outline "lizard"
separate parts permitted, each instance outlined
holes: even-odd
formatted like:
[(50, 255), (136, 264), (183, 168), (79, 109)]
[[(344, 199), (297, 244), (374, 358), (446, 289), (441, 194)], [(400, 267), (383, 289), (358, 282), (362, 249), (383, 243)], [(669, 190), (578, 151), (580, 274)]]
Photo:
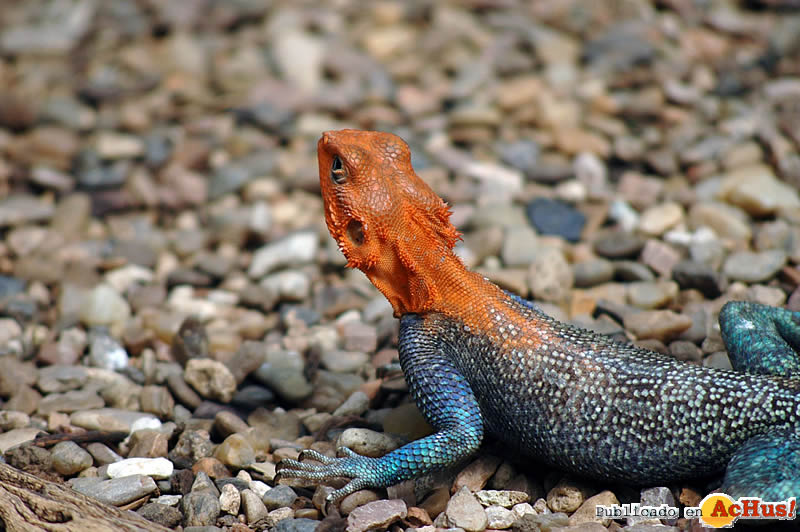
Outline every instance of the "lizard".
[(466, 267), (452, 249), (461, 235), (450, 222), (451, 208), (412, 170), (409, 146), (399, 137), (385, 132), (344, 130), (324, 132), (318, 143), (319, 178), (327, 227), (352, 268), (359, 268), (390, 303), (399, 321), (398, 354), (411, 397), (435, 432), (377, 458), (362, 456), (344, 447), (334, 459), (311, 449), (303, 451), (298, 460), (284, 459), (278, 465), (277, 477), (322, 482), (343, 476), (349, 482), (327, 495), (330, 502), (366, 487), (385, 487), (457, 464), (476, 453), (487, 433), (493, 435), (511, 450), (585, 477), (638, 485), (652, 485), (724, 473), (721, 490), (732, 497), (755, 496), (774, 501), (800, 495), (800, 359), (794, 351), (800, 344), (800, 313), (744, 301), (727, 302), (720, 311), (720, 327), (734, 370), (701, 367), (554, 320), (529, 301), (502, 289)]

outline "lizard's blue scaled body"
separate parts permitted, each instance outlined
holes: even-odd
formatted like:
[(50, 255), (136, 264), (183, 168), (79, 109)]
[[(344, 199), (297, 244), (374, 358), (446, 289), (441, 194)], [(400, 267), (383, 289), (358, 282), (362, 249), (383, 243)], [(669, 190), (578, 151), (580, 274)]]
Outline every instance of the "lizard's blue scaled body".
[[(321, 480), (336, 476), (348, 476), (360, 481), (333, 494), (333, 499), (364, 486), (387, 486), (455, 463), (477, 450), (485, 430), (518, 451), (585, 476), (642, 485), (662, 483), (720, 472), (734, 458), (723, 488), (735, 496), (758, 496), (777, 501), (800, 493), (800, 379), (703, 368), (559, 323), (517, 297), (508, 296), (505, 309), (497, 308), (496, 336), (473, 331), (460, 322), (440, 314), (402, 316), (399, 343), (400, 358), (412, 395), (421, 411), (438, 432), (376, 459), (343, 458), (329, 466), (315, 466), (302, 477)], [(723, 314), (724, 336), (735, 359), (754, 341), (740, 332), (751, 328), (729, 328), (730, 317), (745, 311), (757, 329), (767, 336), (782, 331), (794, 315), (785, 310), (746, 303), (729, 303)], [(526, 330), (517, 330), (518, 319), (503, 324), (507, 313), (528, 318), (544, 341), (525, 345)], [(780, 338), (760, 338), (761, 345), (784, 341)], [(372, 466), (364, 471), (367, 459)], [(759, 358), (749, 354), (744, 360)]]

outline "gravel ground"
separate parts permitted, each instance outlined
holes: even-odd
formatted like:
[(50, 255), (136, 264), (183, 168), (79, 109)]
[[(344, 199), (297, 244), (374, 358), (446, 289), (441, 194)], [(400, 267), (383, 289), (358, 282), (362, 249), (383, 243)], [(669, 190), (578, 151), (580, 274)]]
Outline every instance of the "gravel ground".
[[(457, 250), (468, 265), (561, 319), (617, 336), (698, 365), (730, 367), (716, 323), (717, 310), (729, 299), (745, 299), (800, 310), (800, 6), (796, 0), (454, 1), (309, 2), (245, 0), (32, 0), (3, 3), (0, 18), (0, 449), (6, 462), (176, 529), (313, 531), (325, 517), (321, 530), (493, 529), (594, 531), (699, 529), (696, 523), (610, 522), (594, 518), (594, 504), (620, 501), (693, 505), (719, 480), (645, 489), (592, 482), (512, 458), (490, 442), (474, 462), (440, 475), (385, 490), (355, 492), (327, 513), (322, 506), (327, 487), (274, 485), (275, 463), (308, 447), (330, 454), (340, 444), (374, 456), (429, 431), (408, 397), (401, 375), (380, 371), (395, 359), (397, 323), (388, 304), (360, 273), (349, 271), (324, 226), (316, 172), (315, 143), (323, 130), (347, 127), (393, 131), (411, 143), (417, 172), (454, 207), (453, 221), (465, 234)], [(32, 452), (29, 441), (43, 432), (77, 437), (91, 430), (120, 431), (92, 443), (65, 441)]]

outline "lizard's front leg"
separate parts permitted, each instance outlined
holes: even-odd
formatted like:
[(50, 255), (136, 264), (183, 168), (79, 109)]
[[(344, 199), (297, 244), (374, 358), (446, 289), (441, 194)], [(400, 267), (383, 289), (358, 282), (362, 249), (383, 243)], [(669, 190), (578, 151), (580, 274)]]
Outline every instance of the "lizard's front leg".
[(292, 478), (320, 481), (341, 477), (353, 479), (346, 485), (328, 495), (328, 500), (336, 500), (365, 487), (384, 487), (453, 465), (474, 453), (481, 444), (484, 432), (483, 419), (476, 399), (468, 383), (447, 354), (447, 348), (424, 325), (424, 318), (416, 315), (406, 315), (402, 317), (399, 347), (400, 359), (411, 394), (420, 410), (437, 432), (393, 451), (379, 458), (361, 456), (344, 447), (340, 449), (343, 457), (331, 458), (314, 451), (303, 451), (300, 459), (309, 458), (322, 463), (316, 464), (292, 460), (283, 460), (278, 466), (279, 476), (275, 479)]

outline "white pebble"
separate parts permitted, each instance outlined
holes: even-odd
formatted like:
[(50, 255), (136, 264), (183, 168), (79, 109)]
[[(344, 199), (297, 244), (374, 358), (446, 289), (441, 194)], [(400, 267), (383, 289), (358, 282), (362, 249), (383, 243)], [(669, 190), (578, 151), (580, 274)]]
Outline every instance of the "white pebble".
[(157, 479), (167, 479), (172, 475), (174, 467), (172, 462), (165, 458), (161, 457), (157, 458), (129, 458), (108, 465), (107, 473), (110, 478), (119, 478), (137, 474), (151, 477)]

